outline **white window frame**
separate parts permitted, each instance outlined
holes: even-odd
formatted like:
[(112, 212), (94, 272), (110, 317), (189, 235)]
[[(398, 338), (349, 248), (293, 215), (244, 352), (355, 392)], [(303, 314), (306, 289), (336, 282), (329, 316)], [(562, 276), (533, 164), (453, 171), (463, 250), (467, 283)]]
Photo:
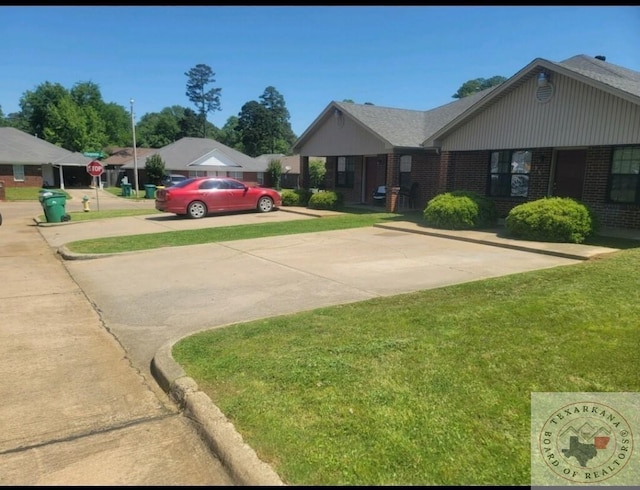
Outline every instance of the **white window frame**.
[(25, 180), (25, 166), (21, 164), (13, 164), (13, 176), (14, 182), (24, 182)]

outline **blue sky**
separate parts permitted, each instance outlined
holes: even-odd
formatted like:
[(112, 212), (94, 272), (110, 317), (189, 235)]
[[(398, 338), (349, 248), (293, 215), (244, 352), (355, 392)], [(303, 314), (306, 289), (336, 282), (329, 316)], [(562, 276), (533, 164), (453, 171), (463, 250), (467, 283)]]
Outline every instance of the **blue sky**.
[(358, 102), (405, 109), (427, 110), (456, 100), (451, 97), (466, 80), (496, 76), (510, 77), (538, 57), (557, 62), (579, 54), (607, 56), (607, 61), (640, 72), (640, 6), (580, 7), (401, 6), (355, 7), (250, 6), (62, 7), (0, 7), (0, 106), (5, 115), (18, 111), (21, 95), (45, 82), (59, 83), (69, 90), (77, 83), (90, 81), (99, 85), (104, 101), (119, 104), (129, 110), (132, 97), (136, 122), (145, 114), (175, 105), (196, 109), (186, 96), (186, 72), (199, 63), (210, 65), (217, 81), (206, 88), (221, 88), (221, 111), (209, 113), (208, 120), (221, 128), (230, 116), (237, 116), (245, 102), (259, 99), (267, 86), (274, 86), (285, 98), (293, 131), (300, 136), (331, 101), (349, 99)]

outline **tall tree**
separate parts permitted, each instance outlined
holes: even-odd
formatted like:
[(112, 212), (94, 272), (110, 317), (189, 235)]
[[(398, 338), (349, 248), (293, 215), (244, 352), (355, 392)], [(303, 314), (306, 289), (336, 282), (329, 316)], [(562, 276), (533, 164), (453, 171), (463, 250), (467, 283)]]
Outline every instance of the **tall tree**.
[(288, 110), (283, 96), (272, 86), (268, 86), (260, 97), (261, 103), (267, 110), (269, 114), (270, 134), (270, 153), (283, 153), (288, 154), (293, 143), (296, 139), (289, 122), (290, 114)]
[(237, 131), (241, 134), (241, 138), (245, 153), (254, 157), (271, 152), (271, 117), (269, 112), (265, 106), (255, 101), (251, 101), (244, 104), (238, 118)]
[(507, 80), (505, 77), (499, 76), (495, 76), (488, 79), (479, 78), (465, 82), (452, 97), (460, 99), (491, 87), (496, 86), (502, 83)]
[(130, 114), (124, 106), (112, 102), (110, 103), (104, 103), (100, 111), (101, 117), (105, 125), (106, 138), (109, 145), (118, 146), (133, 146), (132, 138), (133, 139)]
[(47, 119), (49, 108), (57, 105), (60, 100), (69, 96), (69, 91), (58, 83), (52, 83), (47, 81), (41, 84), (32, 91), (26, 91), (20, 99), (20, 105), (25, 126), (24, 130), (38, 137), (43, 138), (47, 124)]
[(209, 90), (204, 90), (207, 85), (215, 82), (215, 74), (209, 66), (205, 64), (198, 64), (185, 73), (188, 78), (186, 94), (190, 101), (196, 106), (198, 113), (203, 118), (202, 130), (203, 128), (203, 136), (205, 139), (207, 134), (206, 119), (207, 113), (221, 109), (220, 104), (220, 98), (221, 88), (213, 88)]

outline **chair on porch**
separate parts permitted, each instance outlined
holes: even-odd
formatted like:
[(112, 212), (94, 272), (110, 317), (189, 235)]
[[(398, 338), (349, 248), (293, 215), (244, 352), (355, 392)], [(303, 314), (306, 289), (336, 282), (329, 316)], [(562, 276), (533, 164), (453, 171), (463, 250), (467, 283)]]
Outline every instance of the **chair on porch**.
[(372, 197), (373, 199), (373, 203), (376, 205), (384, 205), (386, 201), (386, 186), (382, 185), (381, 186), (377, 186), (375, 191), (374, 192)]

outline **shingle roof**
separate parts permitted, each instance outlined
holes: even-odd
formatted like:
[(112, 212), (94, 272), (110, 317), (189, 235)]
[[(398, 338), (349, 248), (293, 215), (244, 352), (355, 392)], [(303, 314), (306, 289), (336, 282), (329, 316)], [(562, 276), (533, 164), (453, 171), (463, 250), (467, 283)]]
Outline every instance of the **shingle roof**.
[(62, 163), (69, 163), (63, 161), (72, 157), (72, 152), (19, 130), (11, 127), (0, 127), (0, 163), (11, 164), (17, 164), (38, 165), (55, 162)]
[[(105, 165), (121, 165), (133, 159), (133, 148), (130, 147), (113, 148), (110, 156), (101, 161)], [(144, 159), (157, 151), (157, 149), (147, 148), (136, 148), (136, 157), (139, 159), (143, 158)]]
[(599, 59), (584, 55), (578, 55), (555, 64), (563, 67), (574, 72), (608, 85), (614, 88), (631, 94), (640, 97), (640, 73)]
[[(360, 104), (332, 101), (324, 112), (325, 116), (331, 113), (330, 108), (338, 108), (390, 146), (396, 147), (415, 148), (422, 147), (423, 141), (453, 119), (464, 112), (473, 104), (493, 91), (497, 87), (493, 87), (427, 111), (412, 110), (392, 108), (367, 104)], [(324, 119), (321, 115), (314, 123), (298, 140), (293, 147), (298, 146), (310, 132), (311, 128)]]
[(467, 97), (462, 98), (428, 111), (404, 110), (365, 104), (336, 103), (342, 110), (351, 114), (381, 138), (385, 140), (391, 145), (397, 147), (420, 147), (427, 136), (432, 134), (454, 118), (465, 111), (473, 104), (494, 89), (490, 88)]
[[(266, 171), (266, 164), (264, 167), (255, 159), (217, 141), (207, 138), (185, 137), (152, 153), (158, 154), (165, 164), (166, 170), (220, 170), (224, 169), (230, 171), (236, 170), (253, 171)], [(132, 158), (123, 164), (122, 168), (133, 168), (134, 162)], [(138, 158), (138, 166), (144, 166), (148, 155), (142, 159)]]

